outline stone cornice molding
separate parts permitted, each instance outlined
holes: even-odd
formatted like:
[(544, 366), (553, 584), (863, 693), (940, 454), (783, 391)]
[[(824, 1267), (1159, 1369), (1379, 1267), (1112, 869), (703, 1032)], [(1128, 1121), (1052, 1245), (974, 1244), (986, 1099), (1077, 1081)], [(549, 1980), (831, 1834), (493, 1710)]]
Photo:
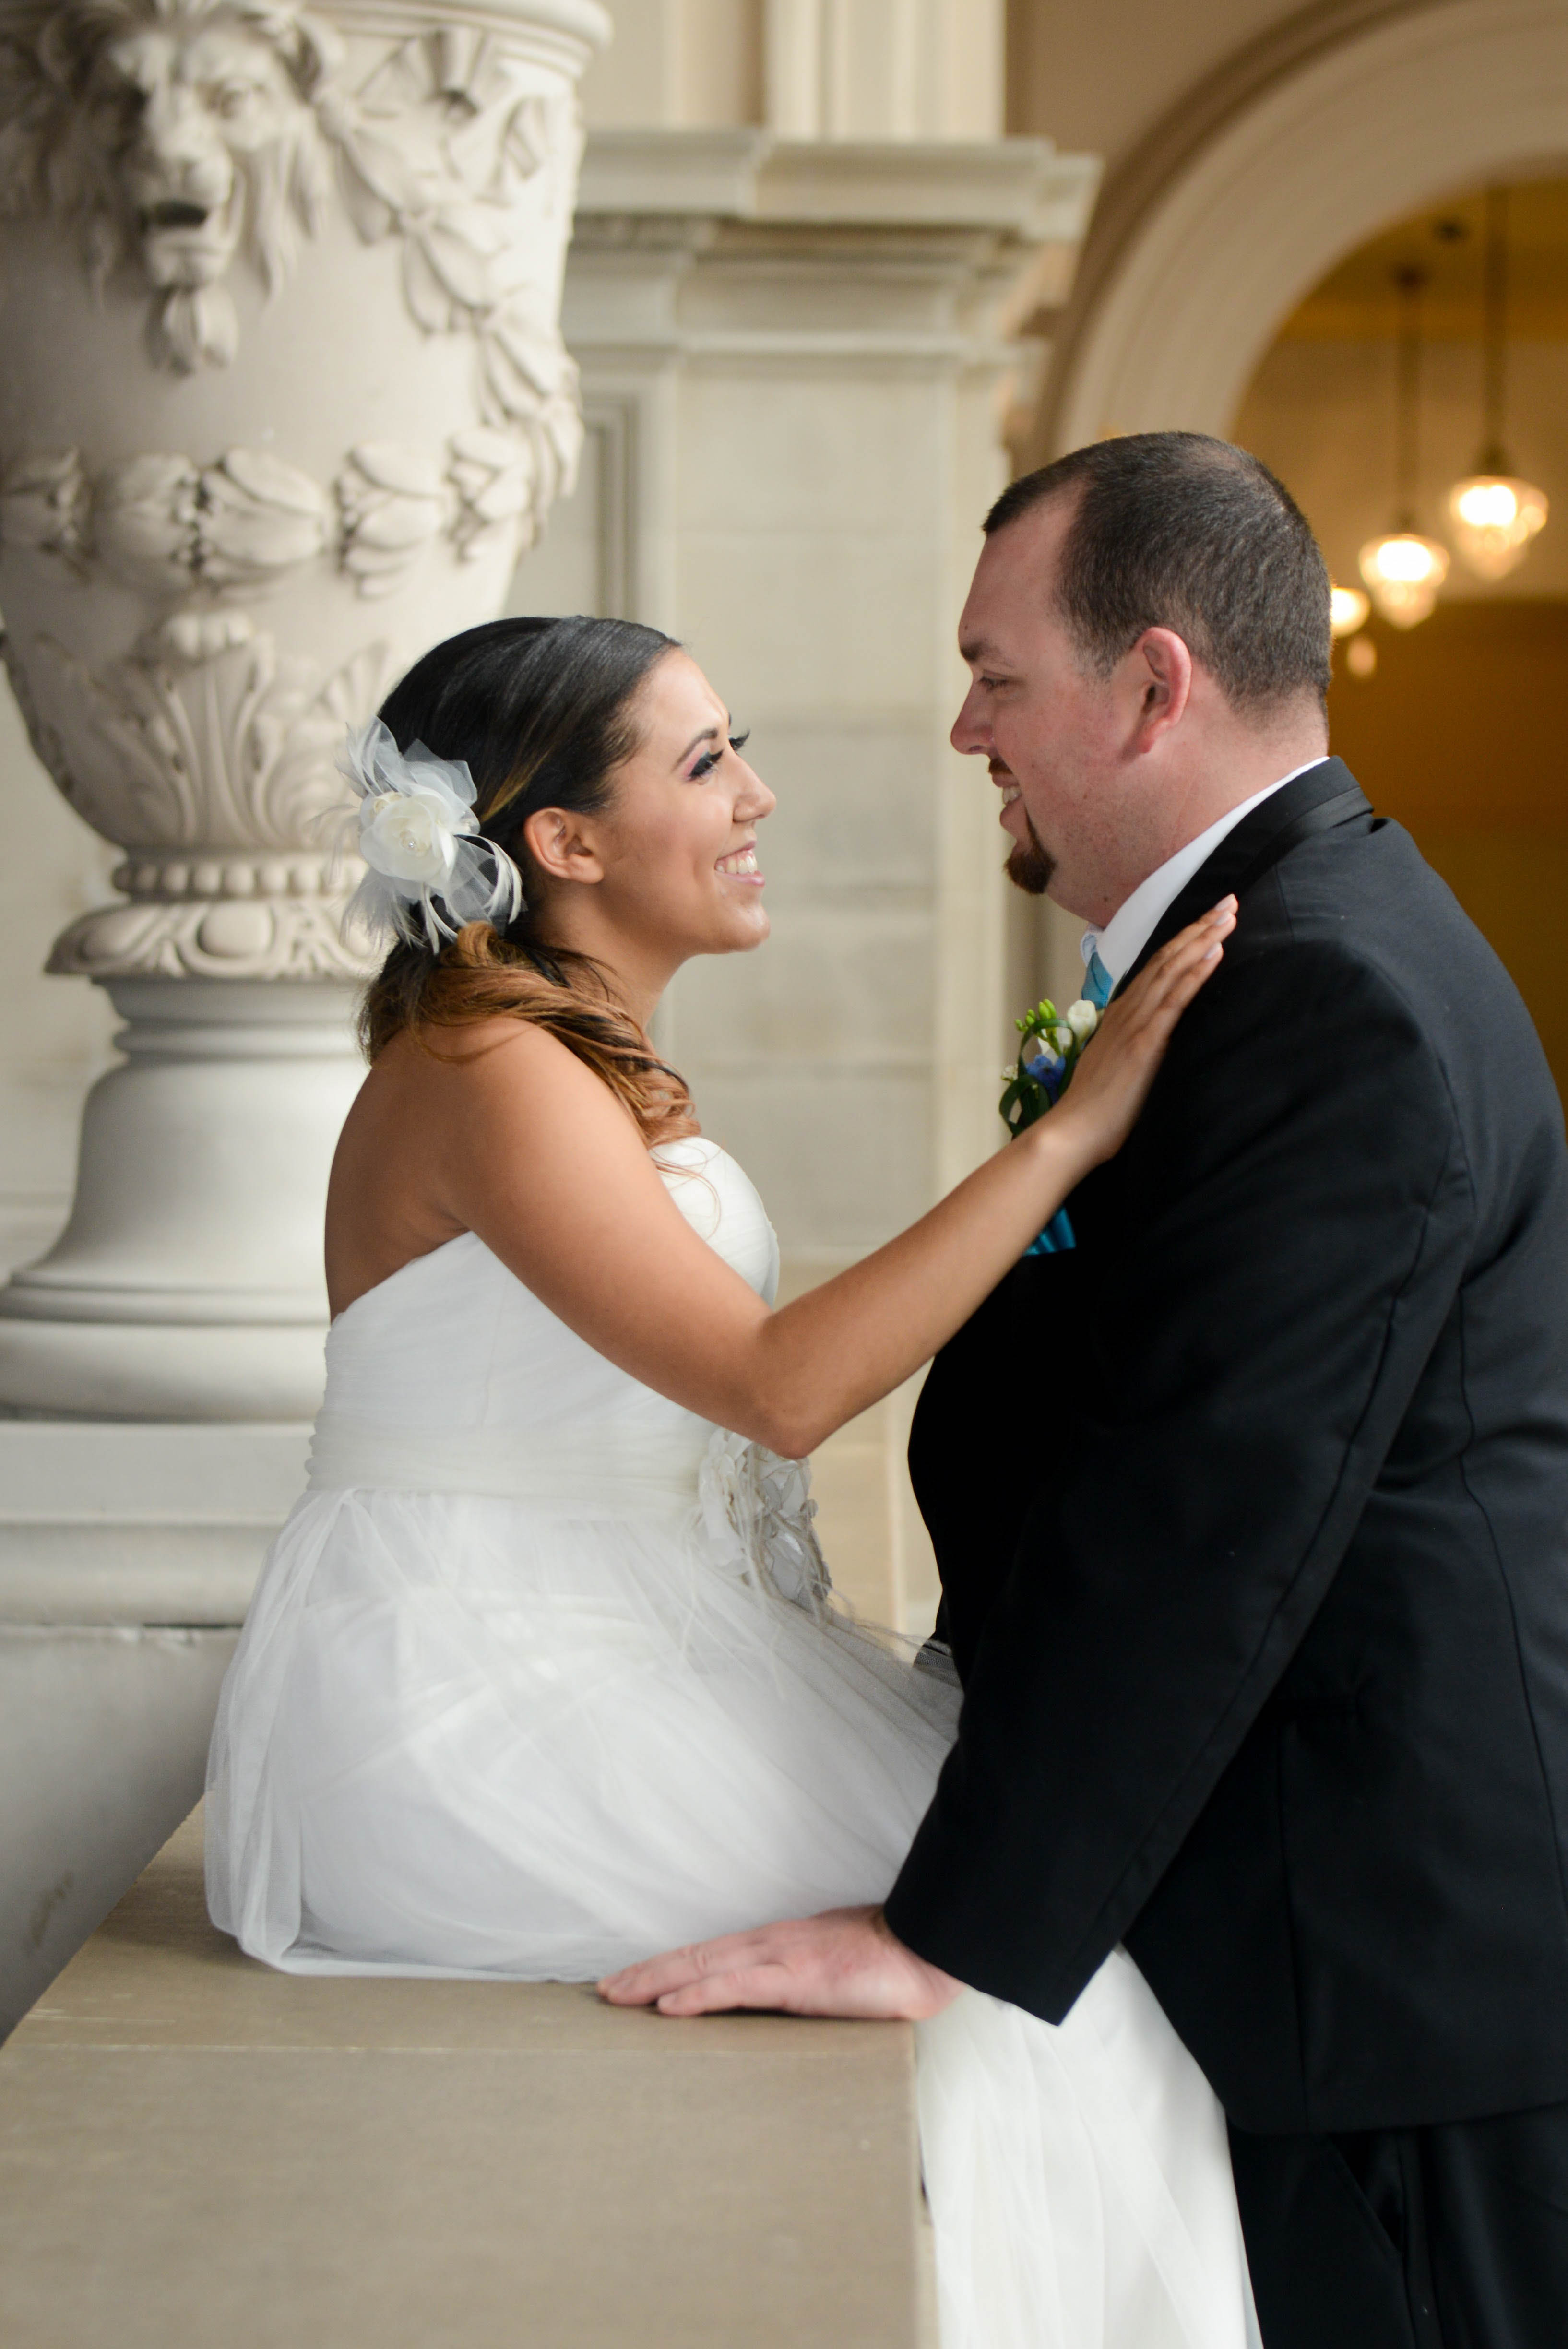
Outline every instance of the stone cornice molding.
[(805, 141), (778, 140), (763, 130), (710, 132), (618, 130), (589, 133), (581, 171), (577, 208), (579, 228), (599, 215), (706, 215), (724, 220), (906, 231), (922, 226), (990, 229), (1030, 242), (1082, 242), (1097, 186), (1100, 167), (1094, 157), (1059, 154), (1048, 139), (1022, 139), (991, 142)]
[(579, 172), (576, 208), (577, 225), (597, 215), (677, 219), (689, 216), (740, 217), (753, 211), (758, 168), (774, 142), (767, 131), (727, 127), (705, 130), (597, 129), (587, 132)]
[[(1016, 341), (1021, 325), (1067, 289), (1098, 184), (1096, 159), (1058, 154), (1049, 140), (825, 143), (779, 140), (763, 131), (636, 131), (590, 133), (585, 156), (567, 288), (567, 330), (572, 346), (602, 364), (612, 352), (646, 361), (680, 354), (695, 361), (767, 367), (782, 362), (828, 367), (872, 357), (910, 366), (1012, 370), (1040, 357)], [(766, 286), (769, 312), (758, 315), (759, 290)]]
[(1280, 318), (1334, 260), (1389, 218), (1462, 179), (1504, 162), (1562, 152), (1568, 86), (1568, 11), (1559, 0), (1339, 0), (1339, 5), (1308, 8), (1248, 47), (1175, 106), (1107, 182), (1070, 299), (1056, 324), (1057, 358), (1052, 384), (1023, 452), (1032, 464), (1106, 430), (1182, 424), (1223, 432), (1251, 367)]
[(1099, 183), (1100, 163), (1092, 156), (1059, 153), (1048, 139), (1016, 139), (995, 141), (781, 142), (770, 152), (759, 177), (758, 216), (771, 220), (981, 227), (1011, 233), (1023, 241), (1082, 243)]

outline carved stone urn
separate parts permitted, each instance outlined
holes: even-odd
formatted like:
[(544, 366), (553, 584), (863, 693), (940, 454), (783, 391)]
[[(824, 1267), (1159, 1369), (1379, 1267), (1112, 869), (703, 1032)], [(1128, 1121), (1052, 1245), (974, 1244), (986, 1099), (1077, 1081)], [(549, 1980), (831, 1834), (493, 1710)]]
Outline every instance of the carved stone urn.
[(75, 1209), (55, 1249), (0, 1291), (0, 1409), (133, 1417), (274, 1419), (308, 1416), (321, 1387), (321, 1213), (330, 1150), (360, 1075), (348, 1018), (363, 963), (338, 926), (357, 874), (344, 855), (337, 749), (404, 667), (434, 641), (500, 611), (515, 560), (573, 473), (580, 433), (576, 377), (556, 323), (581, 142), (574, 83), (609, 24), (596, 0), (334, 0), (319, 14), (282, 0), (0, 0), (0, 591), (9, 675), (39, 756), (77, 812), (122, 851), (119, 902), (79, 919), (57, 942), (49, 967), (104, 984), (125, 1021), (118, 1067), (88, 1096)]

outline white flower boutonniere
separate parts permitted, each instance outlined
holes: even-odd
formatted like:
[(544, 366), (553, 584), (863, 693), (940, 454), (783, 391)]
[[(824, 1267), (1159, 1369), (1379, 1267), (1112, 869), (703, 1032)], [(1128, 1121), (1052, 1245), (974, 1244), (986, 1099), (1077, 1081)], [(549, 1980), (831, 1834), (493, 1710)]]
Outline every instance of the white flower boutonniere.
[(1084, 1048), (1098, 1026), (1101, 1015), (1096, 1006), (1086, 999), (1079, 999), (1062, 1012), (1047, 999), (1014, 1022), (1022, 1039), (1018, 1062), (1002, 1071), (1004, 1086), (999, 1111), (1011, 1133), (1021, 1133), (1054, 1104), (1067, 1086)]

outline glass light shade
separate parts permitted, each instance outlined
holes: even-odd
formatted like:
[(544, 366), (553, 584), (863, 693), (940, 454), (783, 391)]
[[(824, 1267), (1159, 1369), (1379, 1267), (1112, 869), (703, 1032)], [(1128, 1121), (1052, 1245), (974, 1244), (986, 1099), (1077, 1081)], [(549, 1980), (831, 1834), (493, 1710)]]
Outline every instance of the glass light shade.
[(1400, 627), (1412, 627), (1430, 616), (1449, 567), (1449, 554), (1440, 543), (1412, 531), (1399, 531), (1367, 542), (1359, 552), (1358, 566), (1375, 605), (1383, 618)]
[(1370, 601), (1366, 594), (1358, 589), (1336, 585), (1331, 588), (1331, 631), (1335, 639), (1351, 636), (1364, 625), (1369, 614)]
[(1498, 579), (1507, 574), (1522, 557), (1548, 518), (1548, 500), (1542, 492), (1525, 481), (1500, 474), (1482, 473), (1459, 481), (1450, 492), (1449, 504), (1458, 552), (1468, 567), (1482, 578)]

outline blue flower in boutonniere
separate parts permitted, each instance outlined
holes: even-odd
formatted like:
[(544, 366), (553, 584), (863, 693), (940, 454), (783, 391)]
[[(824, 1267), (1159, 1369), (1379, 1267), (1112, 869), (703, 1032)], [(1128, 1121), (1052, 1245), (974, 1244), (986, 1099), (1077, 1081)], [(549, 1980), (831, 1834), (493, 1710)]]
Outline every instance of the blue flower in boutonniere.
[(1091, 1001), (1080, 998), (1061, 1013), (1048, 999), (1014, 1022), (1022, 1039), (1018, 1061), (1002, 1072), (1005, 1086), (999, 1111), (1012, 1135), (1023, 1132), (1056, 1102), (1068, 1084), (1083, 1049), (1099, 1024), (1100, 1012)]

